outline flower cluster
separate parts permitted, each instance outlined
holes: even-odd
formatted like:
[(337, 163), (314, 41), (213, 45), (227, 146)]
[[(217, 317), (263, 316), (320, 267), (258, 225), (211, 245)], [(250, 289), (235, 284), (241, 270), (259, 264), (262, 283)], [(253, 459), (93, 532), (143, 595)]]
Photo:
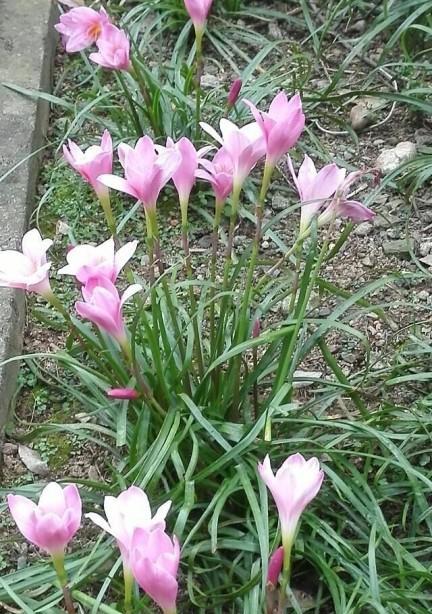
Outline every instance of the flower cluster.
[[(179, 586), (177, 577), (180, 560), (180, 545), (176, 536), (171, 537), (166, 530), (166, 517), (171, 507), (171, 500), (167, 501), (159, 507), (153, 516), (146, 492), (135, 486), (131, 486), (116, 497), (107, 495), (104, 500), (105, 518), (94, 512), (87, 513), (86, 517), (114, 538), (121, 553), (125, 586), (125, 605), (128, 610), (131, 604), (133, 580), (141, 587), (166, 614), (175, 614)], [(58, 483), (50, 483), (42, 491), (38, 504), (23, 496), (10, 494), (7, 499), (9, 508), (18, 528), (27, 540), (50, 555), (62, 584), (66, 586), (64, 563), (66, 547), (80, 528), (82, 517), (82, 502), (78, 489), (74, 484), (62, 488)], [(307, 461), (298, 453), (287, 458), (274, 476), (268, 456), (258, 467), (259, 474), (272, 493), (277, 505), (282, 533), (283, 546), (275, 551), (269, 562), (268, 571), (268, 583), (274, 588), (278, 583), (287, 550), (291, 549), (297, 525), (304, 509), (317, 494), (323, 481), (323, 473), (316, 458), (312, 458)]]

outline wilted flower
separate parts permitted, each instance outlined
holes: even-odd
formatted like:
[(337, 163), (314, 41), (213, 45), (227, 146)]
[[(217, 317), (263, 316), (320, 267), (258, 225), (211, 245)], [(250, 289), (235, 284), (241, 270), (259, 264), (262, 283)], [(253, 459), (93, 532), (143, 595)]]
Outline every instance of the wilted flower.
[(123, 348), (127, 342), (127, 336), (122, 314), (122, 309), (125, 302), (142, 288), (139, 284), (135, 284), (128, 287), (120, 298), (118, 291), (111, 281), (102, 277), (93, 277), (83, 286), (82, 291), (84, 301), (79, 301), (75, 303), (75, 307), (78, 314), (82, 317), (89, 320), (117, 340)]
[(176, 610), (176, 603), (178, 588), (177, 575), (180, 557), (180, 547), (176, 537), (170, 538), (161, 527), (153, 530), (137, 529), (134, 533), (132, 540), (130, 561), (133, 574), (140, 587), (159, 605), (165, 614), (173, 614)]
[(82, 506), (78, 488), (74, 485), (68, 485), (63, 489), (59, 484), (52, 482), (43, 489), (37, 505), (25, 496), (8, 494), (7, 500), (10, 511), (20, 531), (27, 540), (48, 553), (54, 558), (62, 558), (66, 547), (78, 530), (81, 522), (81, 510)]
[(100, 175), (112, 172), (113, 160), (113, 154), (112, 141), (109, 131), (105, 130), (101, 139), (101, 144), (90, 146), (84, 153), (77, 144), (68, 139), (68, 146), (64, 145), (63, 150), (64, 157), (69, 164), (80, 174), (82, 178), (92, 186), (99, 198), (105, 196), (108, 190), (105, 186), (97, 180)]
[(37, 229), (32, 229), (23, 236), (22, 243), (22, 253), (15, 250), (0, 250), (0, 286), (5, 287), (23, 289), (30, 292), (34, 292), (46, 297), (52, 294), (48, 274), (51, 264), (47, 262), (46, 255), (47, 250), (51, 247), (52, 243), (51, 239), (43, 239)]
[(74, 275), (79, 282), (86, 284), (89, 279), (93, 277), (103, 277), (114, 283), (122, 269), (134, 254), (138, 244), (137, 240), (129, 242), (124, 245), (117, 251), (115, 251), (115, 244), (112, 238), (97, 246), (86, 244), (79, 245), (71, 249), (66, 256), (68, 264), (57, 272), (60, 274), (65, 274)]
[(60, 23), (55, 25), (56, 30), (61, 34), (65, 48), (67, 52), (78, 52), (90, 46), (97, 41), (101, 34), (104, 27), (108, 25), (110, 21), (106, 12), (102, 7), (99, 11), (86, 7), (77, 7), (60, 16)]
[(89, 59), (103, 67), (114, 70), (129, 70), (130, 66), (130, 43), (127, 34), (122, 30), (111, 24), (107, 24), (103, 29), (101, 34), (96, 43), (99, 52), (90, 53)]
[(272, 494), (278, 509), (283, 539), (292, 539), (302, 512), (319, 491), (325, 474), (320, 469), (318, 458), (312, 458), (307, 461), (302, 455), (297, 453), (288, 457), (274, 476), (271, 466), (269, 455), (265, 457), (264, 462), (258, 464), (258, 472)]
[(356, 171), (348, 174), (346, 178), (339, 186), (331, 202), (318, 218), (318, 225), (321, 226), (329, 223), (336, 218), (340, 217), (344, 219), (348, 219), (356, 223), (359, 223), (370, 220), (376, 215), (373, 211), (360, 202), (349, 198), (349, 191), (352, 184), (358, 179), (371, 171)]
[(283, 155), (287, 153), (289, 149), (295, 145), (299, 138), (304, 128), (305, 122), (305, 117), (302, 110), (301, 97), (297, 94), (288, 100), (286, 94), (281, 92), (274, 99), (271, 104), (267, 113), (258, 110), (254, 104), (247, 100), (244, 101), (250, 108), (254, 117), (262, 132), (266, 145), (266, 161), (271, 167), (275, 166)]

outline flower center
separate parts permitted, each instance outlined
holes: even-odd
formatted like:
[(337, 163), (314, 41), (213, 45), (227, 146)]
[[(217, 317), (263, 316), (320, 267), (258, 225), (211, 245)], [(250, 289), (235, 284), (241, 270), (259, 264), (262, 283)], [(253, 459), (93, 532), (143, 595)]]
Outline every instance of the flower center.
[(97, 40), (97, 39), (101, 33), (102, 28), (100, 24), (101, 23), (94, 23), (89, 27), (88, 31), (88, 35), (95, 40)]

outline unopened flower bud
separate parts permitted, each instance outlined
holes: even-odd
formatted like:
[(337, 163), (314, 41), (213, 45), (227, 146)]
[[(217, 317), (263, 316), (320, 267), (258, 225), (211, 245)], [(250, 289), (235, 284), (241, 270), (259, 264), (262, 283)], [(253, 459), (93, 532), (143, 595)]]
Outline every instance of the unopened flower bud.
[(260, 320), (257, 318), (254, 322), (252, 329), (252, 338), (256, 338), (260, 335), (261, 329)]
[(133, 400), (138, 399), (140, 395), (135, 389), (131, 388), (117, 388), (115, 389), (111, 389), (107, 391), (107, 396), (114, 399), (127, 400)]
[(228, 108), (229, 108), (233, 107), (236, 102), (237, 101), (243, 84), (241, 78), (237, 78), (232, 84), (229, 91), (227, 100), (227, 104)]
[(282, 545), (273, 552), (270, 558), (268, 566), (267, 583), (275, 587), (277, 586), (279, 578), (282, 568), (284, 555), (284, 551)]

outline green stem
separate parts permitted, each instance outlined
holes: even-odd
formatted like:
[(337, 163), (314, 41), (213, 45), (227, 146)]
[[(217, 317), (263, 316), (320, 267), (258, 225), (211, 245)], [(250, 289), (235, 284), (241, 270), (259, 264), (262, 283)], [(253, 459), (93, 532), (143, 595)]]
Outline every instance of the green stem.
[(212, 234), (212, 249), (210, 273), (211, 284), (210, 295), (210, 316), (209, 320), (210, 324), (210, 350), (212, 356), (213, 354), (213, 349), (215, 338), (215, 299), (214, 301), (215, 294), (217, 255), (218, 246), (219, 230), (223, 208), (223, 202), (216, 200)]
[(204, 33), (203, 29), (195, 29), (195, 44), (196, 48), (195, 65), (196, 72), (195, 75), (195, 91), (196, 95), (195, 118), (195, 137), (197, 141), (199, 139), (200, 131), (201, 109), (201, 81), (203, 65), (202, 47), (203, 33)]
[(135, 107), (135, 103), (132, 97), (129, 92), (129, 90), (121, 73), (121, 71), (115, 71), (117, 77), (121, 85), (127, 101), (129, 105), (133, 122), (135, 126), (136, 133), (140, 136), (144, 133), (144, 131)]
[(283, 565), (282, 576), (280, 586), (280, 592), (278, 608), (278, 614), (284, 614), (286, 609), (287, 601), (287, 589), (289, 585), (290, 581), (291, 571), (291, 557), (293, 541), (292, 537), (287, 537), (281, 541), (283, 541), (284, 556)]
[[(195, 341), (195, 349), (197, 357), (198, 368), (201, 378), (204, 376), (204, 364), (198, 321), (198, 309), (193, 286), (190, 282), (188, 288), (191, 310), (191, 315)], [(189, 244), (189, 239), (187, 217), (182, 222), (182, 245), (185, 255), (185, 260), (186, 272), (188, 280), (192, 282), (193, 278), (191, 259)]]
[(68, 585), (68, 580), (67, 573), (64, 566), (64, 554), (63, 552), (57, 555), (52, 555), (52, 559), (53, 565), (55, 570), (63, 593), (64, 604), (68, 614), (75, 614), (75, 607), (74, 607), (70, 591)]
[[(248, 270), (239, 319), (239, 324), (235, 338), (236, 345), (243, 342), (246, 336), (249, 322), (247, 315), (251, 300), (253, 279), (259, 252), (260, 244), (262, 236), (262, 223), (265, 199), (269, 188), (274, 167), (266, 162), (264, 170), (261, 188), (255, 210), (256, 224), (256, 230)], [(238, 417), (242, 355), (240, 354), (233, 359), (233, 371), (229, 370), (232, 374), (233, 390), (233, 401), (231, 410), (233, 417)]]
[(96, 599), (93, 598), (85, 594), (80, 591), (74, 590), (72, 595), (76, 601), (87, 607), (92, 608), (97, 604), (97, 612), (103, 614), (121, 614), (121, 612), (109, 606), (103, 604), (97, 603)]
[(124, 600), (125, 614), (130, 614), (132, 611), (132, 601), (134, 582), (134, 578), (130, 570), (123, 566), (124, 588), (125, 599)]
[(107, 188), (106, 192), (102, 192), (98, 195), (99, 201), (102, 207), (107, 221), (108, 227), (110, 231), (114, 238), (116, 238), (117, 231), (117, 227), (115, 218), (112, 210), (109, 192)]

